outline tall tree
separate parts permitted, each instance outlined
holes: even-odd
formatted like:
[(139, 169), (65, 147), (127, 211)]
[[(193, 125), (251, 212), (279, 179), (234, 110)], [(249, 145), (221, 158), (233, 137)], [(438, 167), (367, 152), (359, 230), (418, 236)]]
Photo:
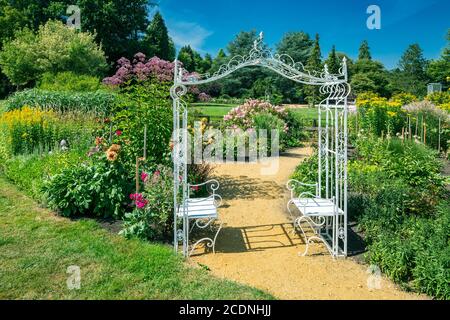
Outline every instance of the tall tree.
[(411, 44), (406, 50), (402, 56), (398, 64), (400, 73), (400, 78), (396, 79), (397, 84), (401, 90), (412, 93), (417, 96), (421, 96), (425, 95), (426, 91), (426, 87), (428, 80), (426, 72), (428, 61), (424, 58), (422, 50), (418, 44)]
[(369, 46), (367, 41), (365, 39), (361, 44), (359, 48), (358, 59), (358, 60), (362, 60), (367, 59), (365, 60), (370, 60), (372, 59)]
[(351, 70), (352, 75), (351, 78), (350, 83), (352, 87), (352, 92), (358, 94), (369, 91), (376, 93), (382, 96), (389, 96), (390, 92), (388, 88), (388, 73), (385, 69), (383, 64), (380, 62), (367, 59), (359, 59), (352, 65)]
[(332, 48), (331, 52), (330, 52), (328, 57), (326, 61), (328, 68), (330, 74), (339, 74), (340, 62), (337, 55), (335, 45), (333, 45)]
[(296, 62), (300, 62), (304, 65), (306, 64), (312, 50), (314, 42), (307, 33), (301, 32), (287, 32), (283, 37), (277, 46), (277, 54), (286, 54), (290, 56)]
[[(320, 42), (319, 34), (316, 34), (313, 48), (311, 54), (308, 59), (306, 69), (313, 72), (320, 72), (322, 69), (322, 58), (320, 46)], [(314, 105), (319, 102), (320, 97), (319, 90), (318, 86), (307, 86), (306, 90), (307, 94), (307, 99), (310, 105)]]
[[(276, 49), (278, 54), (287, 54), (296, 62), (306, 65), (309, 56), (310, 56), (314, 42), (307, 33), (301, 31), (299, 32), (289, 32), (285, 34), (277, 45)], [(285, 103), (299, 103), (304, 101), (304, 86), (282, 76), (278, 75), (271, 76), (273, 85), (273, 91), (279, 92), (282, 96)], [(264, 81), (263, 83), (268, 83), (268, 81)]]
[(253, 47), (254, 41), (258, 39), (258, 36), (256, 30), (252, 30), (248, 32), (242, 31), (228, 44), (227, 49), (230, 55), (233, 56), (241, 55), (242, 56), (247, 55)]
[(196, 63), (194, 55), (194, 50), (188, 45), (181, 48), (178, 54), (178, 60), (183, 63), (183, 66), (187, 71), (192, 72), (196, 71)]
[[(243, 70), (237, 70), (233, 75), (233, 77), (226, 78), (223, 82), (222, 93), (234, 97), (242, 97), (244, 96), (249, 97), (251, 94), (251, 88), (256, 80), (267, 77), (267, 73), (260, 67), (250, 67)], [(259, 36), (255, 30), (249, 31), (242, 31), (226, 46), (231, 57), (239, 55), (240, 56), (245, 56), (252, 50), (255, 40), (258, 40)], [(262, 48), (266, 50), (266, 47)], [(229, 58), (224, 59), (228, 60)]]
[(143, 42), (147, 48), (145, 47), (147, 55), (152, 56), (156, 56), (164, 60), (172, 61), (176, 58), (173, 53), (173, 45), (171, 48), (171, 42), (165, 22), (162, 15), (157, 11), (146, 31)]
[(202, 63), (202, 72), (204, 73), (209, 72), (211, 68), (213, 63), (212, 57), (208, 52), (204, 57)]

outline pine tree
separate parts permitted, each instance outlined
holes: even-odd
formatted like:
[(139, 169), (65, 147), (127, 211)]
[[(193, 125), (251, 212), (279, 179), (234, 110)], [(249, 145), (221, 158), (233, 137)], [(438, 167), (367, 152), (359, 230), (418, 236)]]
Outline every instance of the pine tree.
[[(310, 56), (309, 57), (307, 62), (306, 69), (312, 72), (312, 73), (317, 72), (321, 72), (322, 68), (321, 52), (319, 40), (319, 34), (316, 34), (315, 39), (314, 45)], [(307, 99), (310, 105), (314, 105), (319, 102), (320, 97), (319, 90), (318, 86), (308, 86), (306, 89), (307, 95)]]
[(399, 62), (399, 66), (401, 77), (402, 88), (405, 92), (409, 92), (417, 96), (421, 96), (425, 95), (426, 91), (426, 86), (428, 79), (426, 72), (428, 61), (424, 58), (422, 50), (418, 44), (411, 44), (407, 49), (402, 56)]
[(168, 30), (166, 26), (163, 18), (161, 14), (157, 12), (154, 17), (152, 21), (147, 29), (146, 34), (143, 41), (144, 42), (145, 52), (148, 56), (156, 56), (160, 58), (160, 59), (172, 61), (174, 58), (174, 47), (168, 34)]
[(328, 66), (328, 70), (330, 74), (338, 74), (339, 72), (340, 65), (338, 57), (336, 53), (336, 50), (334, 44), (326, 62), (327, 66)]
[(372, 58), (370, 53), (370, 49), (367, 41), (365, 39), (361, 44), (359, 49), (358, 60), (364, 60), (362, 59), (371, 60)]

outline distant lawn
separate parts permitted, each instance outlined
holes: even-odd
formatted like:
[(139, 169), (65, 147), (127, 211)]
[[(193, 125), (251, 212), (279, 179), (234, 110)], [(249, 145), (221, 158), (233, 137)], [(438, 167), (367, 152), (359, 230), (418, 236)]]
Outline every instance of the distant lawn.
[[(191, 105), (191, 109), (190, 112), (195, 111), (202, 115), (210, 117), (211, 121), (216, 122), (222, 120), (223, 116), (227, 114), (231, 109), (238, 105), (225, 104), (203, 103), (196, 103)], [(305, 126), (312, 126), (314, 120), (317, 120), (318, 112), (316, 108), (305, 107), (307, 108), (294, 108), (290, 109), (298, 115), (304, 123)]]
[[(12, 185), (0, 177), (0, 299), (272, 299), (270, 295), (258, 290), (229, 281), (221, 280), (213, 277), (204, 269), (188, 267), (180, 258), (174, 255), (171, 247), (134, 240), (126, 240), (101, 228), (97, 222), (90, 220), (73, 221), (59, 217), (47, 210), (39, 208), (36, 203), (22, 194)], [(78, 265), (81, 269), (81, 290), (68, 290), (66, 282), (68, 277), (67, 266)]]
[(222, 120), (223, 116), (227, 114), (230, 110), (236, 107), (238, 105), (228, 104), (205, 103), (196, 103), (191, 105), (191, 109), (190, 111), (191, 113), (193, 109), (193, 111), (202, 115), (210, 117), (210, 121), (216, 122)]

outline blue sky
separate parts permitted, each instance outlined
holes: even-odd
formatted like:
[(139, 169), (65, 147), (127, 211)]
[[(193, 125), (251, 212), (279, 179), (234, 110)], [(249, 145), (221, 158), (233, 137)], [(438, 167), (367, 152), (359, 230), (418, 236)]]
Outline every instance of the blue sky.
[[(220, 48), (225, 48), (239, 31), (255, 29), (264, 32), (266, 42), (273, 48), (286, 31), (305, 31), (313, 37), (316, 32), (320, 33), (322, 53), (325, 58), (334, 43), (338, 51), (346, 52), (352, 59), (357, 56), (358, 48), (362, 40), (368, 40), (373, 58), (383, 62), (389, 69), (395, 67), (403, 51), (412, 43), (419, 43), (427, 59), (437, 58), (446, 44), (445, 36), (450, 24), (450, 0), (380, 0), (376, 1), (356, 0), (317, 0), (313, 1), (293, 0), (169, 0), (159, 0), (159, 9), (165, 18), (170, 34), (178, 47), (188, 44), (203, 53), (209, 52), (214, 56)], [(365, 11), (369, 5), (378, 5), (381, 10), (381, 30), (369, 30), (365, 24), (369, 15)]]

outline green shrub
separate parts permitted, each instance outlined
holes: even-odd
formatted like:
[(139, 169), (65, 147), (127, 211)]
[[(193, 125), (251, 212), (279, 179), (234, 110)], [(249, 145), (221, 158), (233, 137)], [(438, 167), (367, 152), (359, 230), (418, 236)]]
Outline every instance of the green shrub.
[(123, 215), (127, 208), (128, 202), (128, 196), (131, 192), (133, 187), (133, 181), (128, 172), (123, 167), (120, 162), (110, 162), (105, 159), (90, 164), (78, 164), (65, 169), (60, 173), (50, 178), (44, 185), (43, 189), (49, 207), (57, 211), (62, 215), (66, 217), (79, 216), (102, 217), (110, 217), (119, 218)]
[(37, 89), (31, 89), (18, 92), (7, 99), (6, 104), (6, 109), (9, 110), (20, 108), (26, 105), (43, 109), (51, 109), (55, 111), (62, 112), (75, 111), (87, 113), (109, 114), (114, 108), (119, 101), (119, 97), (116, 93), (108, 91), (82, 92), (67, 92), (49, 91)]
[(398, 178), (402, 180), (404, 184), (404, 192), (409, 195), (404, 200), (408, 212), (416, 214), (426, 214), (433, 211), (435, 207), (443, 195), (444, 189), (444, 180), (440, 173), (441, 164), (436, 157), (437, 153), (423, 145), (408, 141), (402, 141), (398, 139), (390, 139), (386, 140), (368, 137), (362, 137), (356, 141), (358, 154), (363, 164), (375, 166), (381, 171), (383, 171), (386, 179), (394, 180)]
[(272, 131), (277, 132), (279, 141), (279, 150), (283, 151), (286, 149), (287, 131), (286, 123), (278, 117), (270, 113), (263, 112), (256, 115), (253, 118), (254, 126), (258, 133), (260, 129), (267, 132), (267, 140), (268, 154), (271, 153), (272, 141), (273, 137), (272, 135)]
[(37, 87), (42, 90), (51, 91), (63, 91), (80, 92), (95, 91), (107, 88), (100, 83), (100, 78), (94, 76), (84, 75), (79, 75), (72, 72), (61, 72), (56, 74), (50, 73), (45, 73), (40, 79)]
[[(349, 162), (348, 179), (349, 186), (348, 213), (350, 219), (358, 221), (358, 227), (364, 236), (368, 248), (367, 261), (378, 266), (381, 270), (397, 283), (440, 299), (449, 299), (450, 265), (449, 242), (450, 218), (450, 205), (446, 199), (447, 195), (444, 190), (443, 179), (440, 175), (440, 162), (436, 159), (437, 153), (423, 145), (394, 139), (383, 139), (361, 136), (355, 143), (357, 152), (353, 160)], [(304, 161), (297, 168), (292, 178), (309, 183), (315, 183), (317, 179), (317, 153), (310, 158)], [(299, 192), (306, 191), (315, 192), (307, 188), (299, 188)]]
[(284, 120), (286, 124), (289, 129), (285, 138), (285, 143), (287, 147), (298, 147), (302, 145), (301, 141), (305, 141), (308, 137), (307, 133), (304, 129), (304, 121), (303, 116), (299, 113), (292, 110), (288, 110), (286, 116)]
[(48, 21), (45, 25), (41, 25), (36, 33), (26, 28), (17, 32), (13, 40), (3, 43), (3, 49), (0, 53), (0, 64), (3, 72), (14, 85), (26, 85), (32, 83), (37, 80), (46, 72), (50, 72), (54, 73), (66, 71), (71, 71), (79, 74), (98, 75), (105, 71), (107, 67), (105, 55), (100, 46), (96, 43), (94, 35), (69, 28), (59, 21)]
[[(391, 277), (396, 282), (407, 285), (416, 290), (441, 299), (450, 299), (450, 289), (448, 285), (450, 281), (450, 251), (448, 231), (450, 227), (450, 203), (442, 202), (433, 218), (423, 217), (407, 217), (401, 222), (394, 222), (389, 226), (378, 226), (378, 231), (371, 230), (371, 234), (368, 257), (370, 262), (379, 266), (381, 270)], [(377, 225), (377, 220), (372, 221), (372, 227)], [(372, 228), (366, 224), (366, 230)]]
[(55, 152), (43, 155), (34, 154), (17, 156), (0, 163), (0, 172), (3, 174), (16, 185), (20, 187), (26, 194), (41, 202), (45, 201), (42, 189), (45, 180), (59, 173), (69, 166), (77, 165), (86, 158), (84, 151), (78, 150), (71, 150), (68, 152)]

